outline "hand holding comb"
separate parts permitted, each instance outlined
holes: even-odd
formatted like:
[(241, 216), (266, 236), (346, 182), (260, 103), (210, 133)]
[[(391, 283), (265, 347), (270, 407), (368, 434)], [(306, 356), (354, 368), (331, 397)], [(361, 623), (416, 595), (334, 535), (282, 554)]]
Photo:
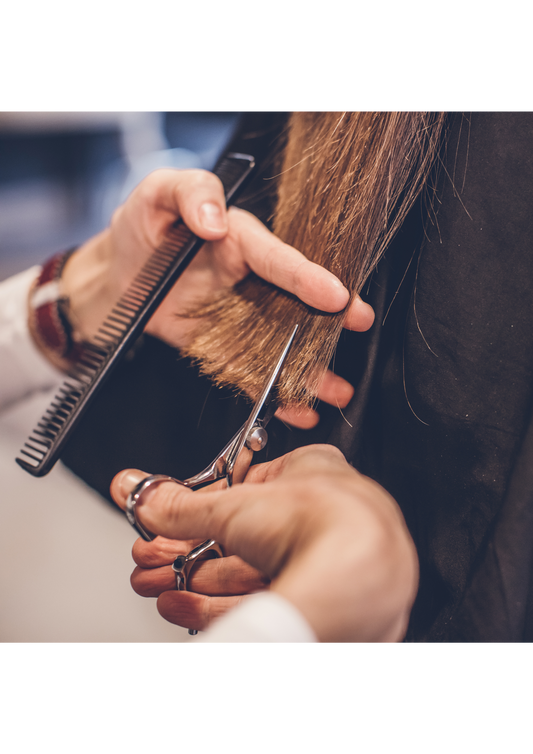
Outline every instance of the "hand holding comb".
[[(91, 343), (85, 345), (75, 366), (21, 450), (22, 457), (16, 459), (19, 465), (34, 476), (42, 476), (48, 473), (59, 458), (69, 436), (93, 398), (121, 358), (131, 347), (157, 308), (204, 243), (188, 229), (181, 220), (177, 220), (171, 227), (164, 241), (153, 253), (129, 287), (114, 306)], [(220, 162), (214, 172), (223, 182), (227, 205), (233, 202), (254, 168), (254, 157), (230, 152)]]

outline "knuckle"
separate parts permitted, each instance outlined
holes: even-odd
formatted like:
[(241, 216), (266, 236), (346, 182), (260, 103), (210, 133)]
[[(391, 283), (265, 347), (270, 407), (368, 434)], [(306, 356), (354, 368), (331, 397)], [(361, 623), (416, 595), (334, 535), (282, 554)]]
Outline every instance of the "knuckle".
[(228, 559), (225, 558), (218, 558), (211, 561), (212, 577), (211, 589), (217, 593), (224, 593), (227, 588), (227, 582), (228, 582), (226, 565), (224, 561)]
[(153, 171), (146, 176), (138, 185), (135, 190), (139, 194), (150, 197), (158, 195), (162, 188), (166, 186), (169, 180), (176, 180), (176, 176), (178, 176), (180, 171), (165, 168), (161, 168)]
[(271, 243), (265, 250), (263, 258), (263, 268), (264, 274), (267, 279), (272, 282), (275, 277), (276, 267), (277, 269), (276, 259), (278, 250), (275, 244)]
[[(171, 527), (174, 523), (179, 515), (181, 505), (186, 496), (193, 494), (191, 490), (180, 484), (165, 481), (157, 486), (152, 490), (147, 490), (146, 512), (143, 518), (143, 506), (140, 506), (138, 510), (140, 514), (142, 523), (147, 519), (146, 523), (149, 529), (154, 531), (158, 528), (164, 528), (163, 522)], [(151, 547), (157, 547), (157, 540), (152, 541), (156, 544)], [(147, 549), (151, 550), (149, 544)]]
[(180, 170), (180, 180), (181, 188), (187, 190), (187, 192), (202, 191), (202, 192), (223, 191), (223, 186), (221, 180), (213, 173), (202, 169)]
[(323, 475), (318, 471), (314, 472), (310, 471), (306, 478), (295, 485), (295, 494), (299, 502), (307, 506), (320, 504), (325, 500), (329, 500), (332, 495), (332, 487), (329, 479), (325, 479)]
[[(263, 274), (269, 281), (286, 288), (290, 288), (294, 290), (296, 282), (296, 271), (298, 264), (295, 266), (291, 259), (293, 248), (279, 239), (271, 233), (265, 246), (262, 256), (262, 270)], [(295, 284), (291, 285), (291, 277)]]
[(135, 542), (132, 548), (132, 557), (137, 566), (147, 567), (149, 559), (149, 555), (146, 551), (146, 543), (140, 538), (135, 541)]
[(132, 557), (137, 566), (145, 568), (153, 567), (156, 563), (157, 553), (152, 542), (148, 543), (139, 538), (134, 544), (132, 550)]
[(223, 187), (219, 178), (214, 174), (202, 169), (178, 170), (170, 168), (160, 168), (153, 171), (140, 182), (134, 190), (138, 198), (153, 204), (164, 203), (170, 191), (174, 191), (179, 203), (185, 202), (196, 193), (206, 193), (223, 192)]
[(250, 576), (246, 564), (239, 558), (233, 556), (229, 557), (217, 559), (215, 572), (218, 590), (218, 593), (222, 595), (232, 595), (239, 594), (247, 590), (247, 584), (250, 580)]

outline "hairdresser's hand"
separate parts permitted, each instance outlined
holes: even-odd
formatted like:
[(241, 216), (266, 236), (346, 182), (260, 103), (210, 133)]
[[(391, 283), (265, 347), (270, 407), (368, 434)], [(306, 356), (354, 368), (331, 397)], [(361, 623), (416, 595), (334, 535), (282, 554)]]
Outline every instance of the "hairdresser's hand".
[[(166, 538), (152, 543), (137, 542), (134, 549), (135, 560), (143, 565), (134, 572), (132, 580), (138, 592), (159, 595), (158, 608), (164, 618), (187, 627), (202, 628), (236, 602), (236, 598), (217, 596), (259, 589), (270, 578), (271, 588), (289, 600), (299, 609), (322, 641), (394, 641), (403, 638), (418, 582), (418, 564), (415, 549), (397, 504), (381, 487), (349, 466), (340, 452), (330, 446), (310, 446), (295, 451), (275, 461), (250, 468), (246, 483), (222, 490), (219, 486), (195, 492), (173, 484), (162, 484), (147, 494), (137, 512), (143, 525), (166, 537), (197, 541), (212, 537), (243, 560), (232, 557), (199, 565), (194, 588), (202, 594), (172, 591), (173, 581), (169, 565), (176, 551), (185, 551), (191, 542), (171, 543)], [(123, 509), (128, 492), (145, 474), (128, 469), (115, 477), (111, 489), (114, 498)], [(221, 588), (216, 569), (226, 573), (226, 581)]]
[[(185, 343), (191, 327), (191, 322), (176, 320), (176, 314), (184, 312), (193, 304), (208, 300), (221, 289), (232, 286), (252, 271), (267, 281), (294, 294), (308, 305), (327, 312), (341, 311), (348, 303), (349, 293), (335, 276), (320, 266), (308, 261), (301, 253), (281, 242), (254, 216), (242, 210), (226, 208), (222, 183), (214, 174), (199, 170), (158, 170), (145, 179), (113, 217), (110, 240), (113, 247), (116, 270), (114, 274), (120, 286), (125, 286), (153, 249), (159, 245), (172, 222), (179, 216), (196, 235), (207, 241), (150, 322), (147, 331), (178, 347)], [(373, 309), (358, 299), (347, 314), (347, 325), (352, 328), (366, 330), (373, 322)]]
[[(80, 337), (91, 339), (119, 296), (125, 291), (154, 249), (158, 247), (172, 223), (180, 216), (194, 233), (208, 242), (198, 254), (151, 319), (146, 330), (176, 347), (184, 346), (195, 321), (175, 317), (198, 302), (209, 299), (222, 288), (232, 286), (252, 271), (266, 280), (294, 294), (308, 305), (327, 312), (340, 311), (347, 305), (349, 293), (334, 275), (320, 266), (307, 260), (300, 252), (282, 242), (249, 213), (233, 208), (226, 210), (222, 184), (214, 174), (199, 170), (158, 170), (143, 180), (114, 215), (110, 228), (83, 245), (67, 264), (63, 274), (65, 292), (70, 298), (73, 323)], [(325, 379), (318, 398), (344, 408), (353, 394), (353, 388), (343, 379), (330, 373)], [(346, 314), (345, 326), (350, 329), (364, 331), (370, 327), (374, 317), (372, 308), (357, 297)], [(317, 423), (315, 412), (285, 412), (283, 419), (303, 427)]]

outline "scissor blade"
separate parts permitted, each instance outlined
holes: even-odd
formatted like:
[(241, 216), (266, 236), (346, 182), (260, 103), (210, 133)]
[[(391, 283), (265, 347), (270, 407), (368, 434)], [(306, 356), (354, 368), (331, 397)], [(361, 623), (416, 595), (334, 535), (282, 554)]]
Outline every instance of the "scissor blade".
[(270, 404), (273, 398), (272, 390), (280, 373), (295, 336), (299, 325), (295, 325), (289, 338), (263, 390), (256, 403), (248, 421), (249, 429), (252, 427), (262, 409)]
[(299, 326), (296, 324), (270, 376), (249, 417), (245, 423), (221, 451), (209, 466), (199, 473), (181, 482), (186, 486), (193, 488), (201, 484), (214, 481), (226, 476), (230, 485), (232, 480), (233, 469), (238, 456), (243, 448), (249, 433), (263, 408), (267, 409), (266, 413), (261, 422), (262, 426), (266, 426), (274, 414), (277, 407), (272, 400), (273, 396), (272, 389), (278, 377)]
[[(250, 432), (260, 413), (264, 407), (269, 405), (272, 400), (272, 390), (279, 375), (293, 341), (299, 325), (295, 325), (287, 342), (274, 368), (271, 373), (263, 390), (256, 402), (252, 411), (248, 419), (243, 426), (240, 432), (238, 441), (233, 445), (227, 459), (227, 474), (228, 484), (231, 486), (233, 478), (233, 470), (239, 454), (243, 448)], [(276, 407), (270, 405), (267, 414), (269, 420), (274, 412), (269, 410)]]

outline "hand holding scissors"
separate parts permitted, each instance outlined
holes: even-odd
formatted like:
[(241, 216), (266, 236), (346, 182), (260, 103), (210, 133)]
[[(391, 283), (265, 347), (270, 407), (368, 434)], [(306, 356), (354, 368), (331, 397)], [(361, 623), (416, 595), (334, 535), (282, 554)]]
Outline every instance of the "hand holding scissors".
[[(136, 509), (142, 502), (142, 495), (149, 487), (165, 482), (173, 482), (189, 488), (192, 488), (224, 478), (229, 486), (243, 481), (249, 468), (254, 452), (264, 449), (268, 440), (266, 426), (274, 414), (276, 406), (273, 400), (273, 390), (293, 341), (298, 326), (296, 325), (250, 414), (246, 421), (230, 441), (204, 470), (186, 480), (178, 480), (165, 475), (151, 475), (142, 480), (129, 494), (126, 504), (126, 514), (129, 522), (146, 541), (151, 541), (155, 536), (141, 525), (136, 514)], [(188, 579), (193, 568), (198, 562), (207, 558), (222, 557), (223, 553), (219, 544), (213, 540), (206, 540), (185, 555), (179, 555), (174, 561), (172, 568), (176, 575), (176, 590), (187, 591)], [(196, 634), (196, 630), (190, 628), (189, 633)]]

